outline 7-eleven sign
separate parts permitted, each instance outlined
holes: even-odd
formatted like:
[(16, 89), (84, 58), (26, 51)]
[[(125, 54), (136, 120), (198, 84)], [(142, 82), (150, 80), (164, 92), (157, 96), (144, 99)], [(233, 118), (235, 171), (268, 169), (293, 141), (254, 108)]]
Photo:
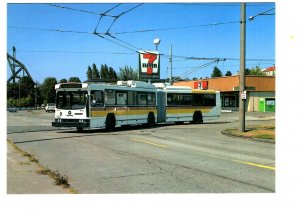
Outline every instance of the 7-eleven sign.
[(160, 56), (158, 51), (139, 51), (139, 79), (160, 79)]

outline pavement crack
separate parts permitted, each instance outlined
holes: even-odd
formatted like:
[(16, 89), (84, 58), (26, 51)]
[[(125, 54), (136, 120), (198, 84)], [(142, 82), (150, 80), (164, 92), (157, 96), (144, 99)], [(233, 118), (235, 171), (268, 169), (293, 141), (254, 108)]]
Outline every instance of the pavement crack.
[(97, 180), (107, 179), (111, 179), (124, 178), (128, 177), (141, 176), (152, 175), (166, 173), (164, 172), (155, 172), (151, 173), (139, 173), (135, 174), (127, 175), (114, 176), (106, 177), (98, 178)]

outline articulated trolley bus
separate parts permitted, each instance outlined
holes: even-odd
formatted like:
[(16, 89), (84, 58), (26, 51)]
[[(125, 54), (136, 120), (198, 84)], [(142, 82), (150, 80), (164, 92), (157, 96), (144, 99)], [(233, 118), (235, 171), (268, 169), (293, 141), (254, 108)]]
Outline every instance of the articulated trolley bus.
[(117, 84), (89, 82), (85, 83), (63, 83), (55, 85), (56, 96), (55, 122), (52, 122), (52, 126), (59, 127), (75, 127), (79, 132), (85, 128), (105, 128), (108, 130), (112, 130), (117, 126), (127, 125), (146, 124), (153, 127), (156, 123), (169, 122), (176, 122), (180, 123), (188, 121), (198, 124), (203, 122), (203, 120), (220, 116), (220, 93), (216, 91), (200, 90), (193, 90), (189, 87), (167, 86), (164, 84), (149, 84), (145, 82), (137, 81), (118, 81)]

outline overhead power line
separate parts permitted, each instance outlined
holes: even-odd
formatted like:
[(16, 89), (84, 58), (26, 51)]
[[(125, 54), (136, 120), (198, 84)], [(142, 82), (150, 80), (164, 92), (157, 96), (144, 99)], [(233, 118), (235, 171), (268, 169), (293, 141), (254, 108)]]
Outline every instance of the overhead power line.
[(138, 52), (138, 51), (131, 48), (127, 46), (121, 44), (110, 39), (109, 39), (102, 35), (98, 33), (94, 32), (93, 34), (101, 38), (110, 42), (118, 45), (134, 52)]
[(193, 73), (201, 69), (209, 66), (215, 63), (221, 61), (219, 60), (213, 60), (213, 61), (206, 63), (202, 65), (191, 70), (187, 71), (180, 75), (179, 76), (179, 77), (184, 78)]
[[(196, 3), (194, 3), (190, 2), (192, 3), (162, 3), (167, 5), (171, 4), (175, 5), (192, 6), (210, 6), (214, 7), (215, 6), (219, 7), (219, 6), (223, 7), (224, 6), (231, 7), (233, 6), (240, 7), (240, 3), (200, 3), (202, 2)], [(247, 7), (250, 6), (250, 7), (255, 6), (255, 7), (265, 5), (267, 5), (273, 2), (265, 2), (263, 3), (247, 3)]]
[[(109, 34), (101, 33), (90, 32), (82, 31), (69, 30), (57, 29), (41, 28), (27, 27), (23, 27), (9, 26), (7, 27), (11, 29), (30, 30), (47, 31), (51, 32), (66, 33), (74, 33), (81, 34), (96, 35), (101, 38), (125, 48), (134, 52), (139, 52), (137, 51), (142, 49), (143, 48), (139, 48), (129, 43), (117, 38), (116, 37)], [(234, 61), (238, 61), (241, 59), (237, 58), (214, 58), (200, 57), (186, 56), (172, 55), (173, 58), (178, 58), (184, 60), (221, 60)], [(276, 60), (272, 59), (246, 59), (246, 61), (260, 61), (273, 62)], [(160, 56), (169, 58), (169, 54), (160, 53)], [(108, 37), (108, 36), (112, 38), (115, 39), (113, 40), (106, 37)], [(115, 40), (116, 40), (119, 42), (113, 41)], [(120, 44), (120, 42), (122, 43), (124, 44)]]
[(21, 27), (11, 26), (6, 27), (12, 29), (29, 30), (33, 30), (44, 31), (55, 32), (66, 33), (70, 33), (87, 34), (93, 34), (92, 32), (80, 31), (71, 30), (55, 29), (43, 28), (27, 27)]
[(221, 25), (232, 24), (240, 23), (240, 21), (231, 21), (227, 22), (221, 22), (215, 23), (203, 24), (187, 26), (173, 27), (162, 28), (152, 29), (146, 29), (131, 31), (117, 32), (113, 34), (121, 34), (138, 33), (142, 33), (158, 31), (174, 30), (183, 29), (195, 28), (202, 27), (208, 27)]
[(121, 3), (118, 4), (110, 9), (106, 11), (100, 16), (97, 24), (94, 30), (94, 32), (96, 32), (100, 22), (104, 15), (105, 15), (117, 7), (121, 5)]
[(79, 12), (91, 14), (96, 15), (106, 16), (115, 18), (116, 16), (111, 15), (103, 13), (98, 13), (90, 11), (79, 9), (77, 9), (69, 7), (59, 5), (47, 3), (45, 4), (53, 7), (56, 7), (61, 9), (65, 9)]
[(108, 34), (113, 25), (116, 21), (118, 19), (122, 16), (130, 12), (140, 6), (144, 4), (142, 3), (140, 4), (139, 4), (134, 7), (133, 7), (128, 10), (123, 12), (116, 16), (115, 17), (109, 28), (107, 29), (106, 33)]
[[(108, 54), (123, 55), (134, 54), (136, 53), (122, 52), (114, 52), (96, 51), (78, 51), (60, 50), (18, 50), (18, 52), (33, 53), (59, 53), (76, 54)], [(13, 49), (8, 49), (8, 51), (11, 51)]]

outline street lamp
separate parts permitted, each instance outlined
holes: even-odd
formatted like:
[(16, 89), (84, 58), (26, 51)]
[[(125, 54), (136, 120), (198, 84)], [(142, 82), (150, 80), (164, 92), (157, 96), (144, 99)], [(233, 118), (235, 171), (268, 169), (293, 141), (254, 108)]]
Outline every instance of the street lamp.
[(272, 8), (272, 9), (267, 10), (258, 14), (254, 16), (250, 16), (248, 19), (250, 20), (248, 21), (253, 21), (255, 17), (262, 15), (275, 15), (275, 13), (269, 14), (271, 13), (266, 13), (268, 12), (275, 9), (276, 8)]
[(155, 40), (153, 41), (156, 47), (156, 52), (158, 49), (158, 45), (159, 45), (161, 40), (159, 38), (155, 38), (157, 39), (153, 39)]

